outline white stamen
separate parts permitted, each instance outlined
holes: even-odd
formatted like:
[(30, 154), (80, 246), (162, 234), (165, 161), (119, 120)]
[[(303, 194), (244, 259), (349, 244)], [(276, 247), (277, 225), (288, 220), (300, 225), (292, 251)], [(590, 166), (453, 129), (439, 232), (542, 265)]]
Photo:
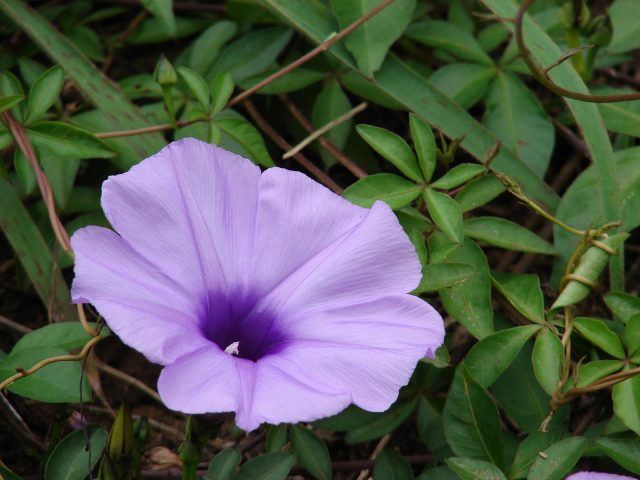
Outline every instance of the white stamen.
[(237, 341), (230, 344), (230, 345), (225, 348), (224, 352), (231, 355), (239, 355), (239, 341)]

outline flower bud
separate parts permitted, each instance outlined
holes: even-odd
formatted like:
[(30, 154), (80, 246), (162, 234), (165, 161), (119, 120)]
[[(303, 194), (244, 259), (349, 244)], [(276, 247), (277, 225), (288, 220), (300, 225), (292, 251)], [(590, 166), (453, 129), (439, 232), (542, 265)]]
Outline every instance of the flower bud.
[(132, 478), (133, 470), (132, 471), (134, 448), (134, 434), (129, 407), (125, 404), (122, 404), (117, 414), (107, 440), (107, 444), (105, 448), (105, 454), (102, 459), (99, 470), (99, 480), (126, 480)]
[(156, 66), (154, 73), (154, 80), (162, 86), (171, 86), (176, 84), (178, 80), (177, 72), (172, 65), (163, 54), (159, 60)]

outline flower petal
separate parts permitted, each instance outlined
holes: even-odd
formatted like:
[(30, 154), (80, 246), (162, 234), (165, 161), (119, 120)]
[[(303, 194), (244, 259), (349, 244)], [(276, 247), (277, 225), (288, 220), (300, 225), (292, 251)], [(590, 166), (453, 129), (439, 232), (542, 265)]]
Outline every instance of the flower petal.
[(76, 231), (71, 240), (75, 255), (75, 276), (72, 287), (72, 299), (74, 303), (91, 302), (107, 321), (110, 328), (126, 343), (142, 353), (151, 361), (162, 364), (170, 363), (176, 358), (199, 347), (199, 342), (203, 341), (198, 322), (198, 299), (136, 253), (120, 236), (108, 229), (97, 227), (87, 227)]
[(255, 219), (260, 170), (248, 160), (216, 147), (194, 139), (185, 139), (173, 143), (124, 174), (111, 177), (103, 184), (102, 206), (108, 219), (120, 235), (137, 251), (187, 288), (201, 293), (237, 290), (247, 283), (248, 278), (237, 278), (237, 274), (251, 274), (249, 262), (252, 255)]
[(312, 314), (304, 319), (292, 319), (285, 325), (293, 339), (281, 353), (289, 363), (302, 366), (305, 371), (333, 382), (352, 394), (354, 404), (371, 411), (384, 411), (394, 402), (401, 387), (407, 384), (418, 361), (426, 355), (432, 356), (436, 349), (443, 343), (444, 329), (442, 318), (433, 308), (419, 298), (408, 295), (395, 295), (356, 305), (334, 308)]
[(598, 472), (582, 471), (583, 472), (578, 472), (566, 477), (566, 480), (635, 480), (635, 477), (626, 476), (617, 474), (603, 473)]

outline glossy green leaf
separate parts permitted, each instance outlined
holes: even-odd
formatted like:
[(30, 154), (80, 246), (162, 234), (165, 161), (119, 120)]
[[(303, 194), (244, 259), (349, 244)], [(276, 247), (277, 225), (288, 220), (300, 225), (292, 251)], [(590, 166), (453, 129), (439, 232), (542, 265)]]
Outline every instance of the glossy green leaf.
[(462, 212), (466, 212), (483, 205), (489, 202), (502, 193), (505, 189), (503, 184), (492, 174), (479, 177), (472, 180), (463, 187), (454, 197), (460, 206)]
[(176, 22), (173, 10), (173, 0), (141, 0), (142, 6), (158, 19), (166, 32), (170, 36), (174, 36), (176, 32)]
[[(340, 86), (340, 83), (335, 79), (330, 79), (323, 87), (313, 104), (312, 120), (315, 127), (320, 128), (348, 111), (352, 108), (351, 102)], [(354, 120), (350, 119), (338, 125), (337, 125), (323, 135), (339, 149), (343, 149), (346, 145), (347, 139), (352, 129), (353, 121)], [(325, 165), (329, 166), (335, 163), (336, 159), (326, 150), (322, 149), (320, 153)]]
[[(106, 432), (101, 427), (92, 427), (89, 432), (82, 430), (78, 430), (65, 437), (52, 451), (46, 463), (44, 475), (44, 480), (84, 480), (89, 474), (100, 458), (106, 442)], [(87, 449), (87, 435), (90, 435), (88, 440), (89, 449)]]
[[(327, 72), (299, 67), (294, 70), (262, 87), (257, 93), (269, 95), (298, 91), (318, 82), (327, 77)], [(240, 85), (244, 90), (252, 87), (260, 82), (280, 69), (280, 66), (251, 77), (243, 81)]]
[(373, 480), (413, 480), (413, 472), (411, 467), (407, 460), (397, 453), (388, 449), (384, 449), (376, 460), (373, 469)]
[[(7, 71), (0, 72), (0, 95), (3, 97), (25, 97), (24, 90), (20, 81), (14, 74), (7, 70)], [(23, 122), (23, 105), (19, 105), (21, 102), (17, 102), (11, 107), (11, 112), (19, 122)], [(14, 102), (13, 100), (8, 102), (10, 103)]]
[[(214, 23), (201, 33), (193, 43), (184, 52), (184, 65), (203, 76), (207, 73), (217, 58), (224, 45), (237, 33), (237, 23), (225, 19)], [(178, 66), (183, 64), (177, 61)]]
[[(463, 244), (456, 245), (438, 260), (438, 263), (463, 263), (472, 265), (477, 273), (463, 282), (451, 286), (439, 291), (440, 297), (448, 314), (463, 325), (471, 334), (478, 338), (482, 338), (493, 332), (493, 308), (491, 302), (491, 282), (486, 258), (483, 252), (472, 240), (466, 239)], [(444, 236), (432, 235), (429, 246), (431, 252), (447, 243)]]
[(344, 87), (358, 96), (374, 104), (394, 110), (400, 110), (404, 109), (403, 105), (388, 94), (384, 90), (374, 83), (357, 72), (352, 70), (344, 72), (340, 74), (340, 80)]
[(452, 457), (446, 460), (447, 465), (463, 480), (474, 480), (478, 479), (489, 480), (506, 480), (505, 476), (497, 466), (489, 462), (467, 458)]
[(595, 360), (580, 366), (578, 380), (576, 387), (585, 387), (598, 380), (606, 376), (614, 373), (622, 369), (624, 365), (624, 362), (619, 360)]
[(515, 74), (506, 72), (499, 72), (496, 76), (485, 99), (486, 109), (482, 122), (499, 138), (503, 145), (509, 148), (535, 172), (539, 177), (543, 177), (546, 171), (553, 151), (555, 138), (555, 130), (541, 105), (535, 96)]
[(423, 177), (426, 181), (430, 181), (436, 166), (436, 148), (434, 135), (429, 125), (420, 118), (414, 114), (410, 114), (409, 117), (411, 134), (417, 156), (418, 162)]
[(601, 437), (595, 440), (595, 443), (600, 450), (610, 458), (628, 471), (636, 474), (640, 474), (640, 439), (636, 438), (630, 439)]
[(83, 129), (61, 122), (47, 121), (31, 125), (27, 130), (28, 137), (41, 154), (46, 154), (59, 157), (62, 162), (72, 159), (99, 158), (109, 158), (114, 156), (114, 152), (101, 140), (97, 138), (91, 133)]
[(210, 105), (210, 93), (209, 88), (203, 77), (194, 71), (186, 67), (178, 67), (177, 70), (180, 76), (187, 85), (204, 110), (208, 112)]
[(56, 101), (59, 97), (63, 86), (64, 78), (64, 73), (61, 67), (55, 66), (42, 74), (34, 83), (30, 91), (27, 107), (25, 122), (29, 123), (41, 117)]
[(586, 439), (582, 437), (577, 436), (563, 439), (544, 450), (543, 455), (539, 455), (533, 463), (529, 473), (528, 480), (561, 480), (573, 467), (579, 459), (586, 445)]
[[(42, 347), (56, 347), (64, 350), (69, 351), (83, 347), (91, 338), (87, 333), (79, 322), (60, 322), (47, 325), (34, 330), (28, 333), (17, 341), (11, 351), (12, 354), (24, 349)], [(95, 323), (90, 323), (91, 327), (95, 327)]]
[(534, 373), (539, 384), (548, 395), (552, 394), (561, 377), (564, 364), (564, 351), (560, 339), (550, 329), (546, 328), (541, 330), (536, 339), (532, 356), (532, 362)]
[(235, 478), (238, 467), (242, 459), (241, 453), (237, 450), (233, 448), (225, 448), (216, 454), (209, 464), (205, 480), (232, 480)]
[(609, 292), (604, 297), (605, 302), (614, 315), (619, 318), (626, 324), (630, 318), (635, 315), (640, 314), (640, 298), (623, 292)]
[(0, 97), (0, 113), (10, 109), (17, 105), (23, 101), (25, 97), (22, 95), (9, 95)]
[(459, 186), (477, 176), (485, 172), (485, 167), (482, 165), (465, 163), (456, 166), (430, 185), (432, 188), (449, 190)]
[(429, 77), (429, 81), (437, 88), (455, 103), (465, 110), (471, 107), (484, 97), (489, 87), (490, 83), (497, 71), (492, 67), (475, 63), (452, 63), (454, 64), (444, 65), (437, 70)]
[(526, 326), (514, 327), (501, 330), (485, 337), (475, 344), (466, 356), (465, 361), (466, 368), (471, 378), (485, 389), (490, 387), (495, 381), (510, 365), (516, 357), (527, 340), (541, 328), (536, 325), (528, 325)]
[(628, 319), (627, 324), (625, 328), (623, 339), (629, 356), (632, 356), (639, 352), (640, 352), (640, 314), (635, 314)]
[(285, 480), (294, 464), (296, 458), (294, 454), (281, 452), (275, 453), (268, 453), (254, 458), (248, 461), (241, 467), (235, 480)]
[(447, 288), (463, 282), (477, 273), (472, 265), (461, 263), (435, 263), (426, 265), (423, 269), (423, 278), (415, 293), (433, 292)]
[(625, 359), (625, 353), (619, 337), (612, 331), (608, 327), (602, 320), (584, 317), (578, 317), (574, 319), (574, 325), (578, 332), (591, 343), (606, 352), (610, 355), (619, 359)]
[[(359, 70), (367, 77), (371, 77), (381, 66), (389, 48), (402, 34), (410, 20), (416, 5), (416, 0), (396, 0), (382, 12), (374, 16), (353, 32), (345, 40), (346, 48), (352, 53), (357, 62)], [(330, 4), (338, 22), (339, 26), (342, 30), (381, 3), (381, 0), (331, 0)]]
[(418, 165), (417, 160), (406, 141), (399, 136), (385, 129), (369, 125), (360, 124), (356, 126), (356, 130), (365, 141), (378, 153), (397, 168), (408, 178), (416, 182), (422, 182), (422, 174)]
[[(595, 283), (609, 261), (610, 255), (600, 248), (592, 245), (582, 256), (578, 264), (573, 273)], [(577, 303), (586, 297), (590, 291), (590, 287), (582, 283), (575, 280), (570, 280), (560, 294), (550, 309), (559, 308)], [(608, 237), (601, 242), (614, 250), (616, 250), (621, 247), (630, 234), (624, 233), (620, 233)]]
[(375, 415), (372, 420), (362, 425), (348, 431), (346, 438), (347, 444), (354, 444), (376, 439), (393, 431), (408, 418), (411, 413), (415, 410), (416, 404), (415, 399), (410, 401), (400, 402), (395, 404), (388, 410), (382, 413)]
[(428, 188), (424, 190), (423, 194), (429, 214), (434, 222), (450, 240), (459, 243), (464, 242), (463, 222), (462, 213), (456, 201), (446, 194)]
[(562, 436), (562, 432), (556, 429), (546, 432), (534, 431), (523, 440), (519, 445), (511, 465), (507, 472), (510, 479), (522, 479), (526, 478), (532, 464), (543, 450), (560, 440)]
[(41, 299), (43, 304), (51, 308), (54, 315), (59, 318), (69, 320), (76, 319), (75, 309), (71, 304), (69, 290), (58, 267), (54, 265), (52, 255), (39, 230), (10, 183), (0, 176), (0, 227)]
[(223, 110), (225, 106), (228, 102), (234, 90), (234, 83), (229, 73), (222, 73), (215, 77), (212, 83), (211, 90), (211, 98), (212, 100), (211, 113), (215, 114)]
[(613, 36), (607, 49), (612, 53), (619, 53), (631, 51), (640, 47), (640, 25), (635, 21), (634, 16), (637, 10), (637, 5), (634, 0), (615, 0), (609, 8), (607, 12), (610, 17), (613, 28)]
[[(91, 393), (88, 381), (83, 378), (81, 390), (80, 385), (82, 374), (82, 369), (80, 363), (76, 361), (53, 363), (42, 368), (33, 374), (15, 381), (8, 389), (15, 394), (43, 402), (56, 403), (77, 403), (91, 400)], [(0, 382), (16, 373), (16, 368), (29, 369), (37, 363), (47, 358), (63, 355), (67, 355), (67, 351), (57, 347), (40, 347), (21, 349), (14, 353), (10, 353), (0, 364)]]
[(613, 392), (612, 396), (614, 413), (629, 429), (633, 430), (636, 434), (640, 435), (640, 375), (636, 375), (613, 386)]
[(16, 148), (14, 152), (14, 162), (13, 162), (16, 175), (18, 180), (19, 188), (21, 195), (29, 195), (34, 192), (37, 186), (37, 178), (34, 170), (29, 161), (24, 154), (24, 153), (20, 148)]
[(266, 446), (266, 450), (268, 453), (281, 451), (286, 444), (289, 436), (288, 432), (288, 428), (287, 424), (281, 424), (277, 425), (271, 425), (268, 430), (265, 442)]
[(482, 387), (472, 380), (464, 370), (464, 363), (458, 366), (446, 400), (443, 416), (445, 434), (450, 446), (458, 456), (488, 461), (499, 467), (503, 462), (503, 441), (497, 408), (488, 394)]
[(332, 478), (331, 460), (327, 446), (320, 438), (311, 431), (301, 426), (292, 425), (291, 430), (291, 445), (300, 465), (306, 470), (315, 478), (321, 480)]
[(545, 324), (544, 311), (544, 300), (540, 284), (540, 278), (534, 274), (517, 274), (498, 272), (492, 272), (492, 282), (494, 287), (523, 315), (531, 321), (541, 324)]
[(272, 27), (254, 30), (225, 47), (215, 62), (204, 77), (209, 81), (220, 73), (227, 72), (231, 74), (233, 81), (237, 84), (250, 77), (258, 74), (268, 69), (285, 47), (291, 38), (292, 31), (281, 27)]
[(383, 201), (394, 209), (402, 207), (410, 203), (420, 195), (421, 187), (397, 175), (388, 173), (381, 173), (368, 176), (359, 180), (348, 187), (342, 194), (343, 197), (357, 205), (368, 208), (372, 206), (377, 200)]
[[(242, 148), (243, 152), (235, 152), (245, 156), (263, 167), (270, 167), (275, 165), (266, 147), (263, 137), (253, 125), (240, 117), (225, 116), (221, 118), (216, 118), (215, 125), (221, 129), (224, 133), (230, 137)], [(228, 149), (233, 150), (233, 148)]]
[(464, 234), (470, 237), (484, 242), (491, 245), (511, 250), (552, 255), (557, 252), (552, 245), (528, 229), (520, 225), (503, 218), (497, 217), (474, 217), (464, 221)]
[(404, 32), (406, 36), (425, 45), (435, 48), (441, 49), (462, 60), (468, 60), (485, 65), (492, 65), (493, 61), (482, 48), (471, 34), (455, 25), (444, 21), (436, 20), (428, 20), (413, 24)]

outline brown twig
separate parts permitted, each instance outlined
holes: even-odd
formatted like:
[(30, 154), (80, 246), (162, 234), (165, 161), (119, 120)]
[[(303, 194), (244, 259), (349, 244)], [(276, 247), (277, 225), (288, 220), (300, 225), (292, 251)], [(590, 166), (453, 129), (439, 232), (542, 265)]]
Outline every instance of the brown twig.
[[(322, 147), (326, 149), (340, 163), (358, 178), (363, 178), (369, 175), (365, 171), (340, 150), (329, 140), (323, 136), (318, 137), (318, 141)], [(284, 94), (279, 94), (278, 96), (297, 121), (310, 133), (314, 132), (315, 128), (313, 125), (294, 103), (288, 95)]]
[(0, 316), (0, 325), (4, 326), (8, 328), (16, 331), (23, 335), (28, 333), (32, 330), (30, 328), (1, 315)]
[(118, 37), (111, 47), (109, 53), (102, 66), (101, 70), (106, 75), (114, 61), (117, 50), (123, 46), (128, 38), (140, 25), (149, 14), (148, 10), (141, 10), (133, 19), (128, 26)]
[(252, 87), (231, 99), (228, 104), (228, 108), (243, 101), (265, 86), (280, 78), (300, 66), (312, 59), (320, 53), (325, 51), (331, 46), (341, 40), (358, 27), (390, 5), (395, 0), (385, 0), (342, 30), (334, 35), (331, 35), (315, 48), (290, 64), (271, 75)]
[[(247, 111), (259, 128), (277, 144), (281, 148), (286, 151), (292, 148), (290, 144), (275, 131), (257, 110), (250, 100), (245, 100), (243, 104)], [(297, 162), (311, 173), (322, 183), (339, 195), (343, 189), (319, 168), (301, 153), (297, 153), (293, 157)]]
[(535, 79), (545, 87), (560, 96), (582, 101), (596, 103), (610, 103), (627, 101), (640, 99), (640, 92), (628, 94), (604, 95), (592, 95), (574, 91), (561, 87), (551, 80), (536, 63), (526, 45), (524, 40), (522, 24), (524, 15), (535, 0), (525, 0), (521, 5), (516, 14), (514, 22), (515, 24), (515, 37), (521, 55)]
[(584, 157), (589, 158), (590, 154), (588, 149), (584, 141), (569, 128), (555, 119), (556, 118), (551, 117), (551, 121), (558, 131), (571, 146), (575, 150), (584, 156)]
[(96, 365), (97, 369), (121, 381), (134, 387), (143, 392), (158, 402), (162, 404), (162, 400), (157, 392), (138, 379), (127, 374), (105, 363), (96, 357)]
[(176, 125), (169, 123), (134, 129), (119, 131), (94, 133), (94, 135), (98, 138), (106, 139), (140, 135), (143, 134), (174, 130), (176, 127), (184, 127), (196, 123), (209, 120), (206, 118), (199, 118), (192, 120), (181, 120), (176, 122)]

